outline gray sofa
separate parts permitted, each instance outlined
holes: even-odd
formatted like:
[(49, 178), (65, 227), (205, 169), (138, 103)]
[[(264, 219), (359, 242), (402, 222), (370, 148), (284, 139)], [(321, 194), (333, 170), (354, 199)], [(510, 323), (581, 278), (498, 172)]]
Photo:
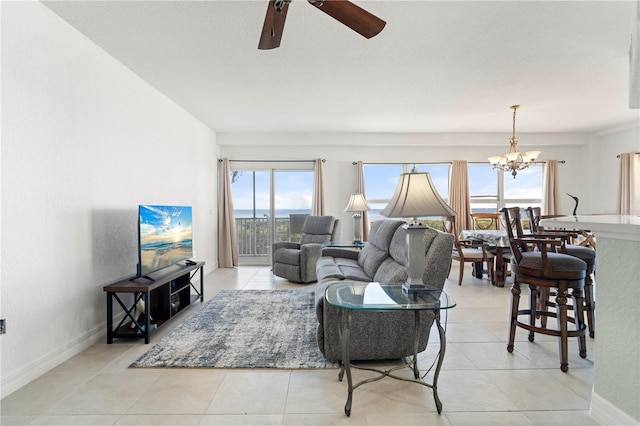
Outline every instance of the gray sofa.
[[(319, 323), (317, 329), (317, 342), (320, 350), (328, 360), (336, 361), (341, 359), (341, 352), (338, 327), (339, 321), (339, 310), (325, 302), (324, 295), (328, 286), (344, 280), (373, 281), (383, 284), (396, 284), (400, 285), (406, 281), (407, 247), (406, 232), (402, 225), (406, 222), (395, 220), (383, 220), (374, 222), (369, 237), (369, 241), (361, 251), (336, 248), (324, 248), (321, 256), (316, 265), (317, 284), (315, 296), (316, 315)], [(355, 311), (352, 316), (350, 340), (350, 356), (352, 360), (380, 360), (401, 358), (413, 354), (415, 320), (413, 312)], [(428, 227), (425, 234), (426, 248), (426, 268), (422, 278), (425, 284), (442, 289), (448, 273), (454, 240), (454, 236)], [(422, 328), (420, 332), (418, 352), (423, 351), (426, 347), (435, 314), (431, 311), (422, 311), (421, 316)]]

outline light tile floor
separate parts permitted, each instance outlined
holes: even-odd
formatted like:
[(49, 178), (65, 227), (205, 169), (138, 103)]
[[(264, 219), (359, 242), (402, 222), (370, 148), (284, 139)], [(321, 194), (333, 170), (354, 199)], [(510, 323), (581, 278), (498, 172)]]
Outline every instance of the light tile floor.
[[(492, 287), (487, 280), (472, 278), (469, 265), (462, 286), (457, 285), (458, 272), (454, 266), (444, 288), (459, 304), (446, 315), (447, 349), (439, 384), (439, 394), (444, 406), (441, 416), (437, 414), (430, 388), (388, 378), (355, 389), (351, 418), (346, 417), (343, 411), (346, 395), (346, 382), (337, 381), (337, 370), (288, 370), (128, 369), (128, 365), (151, 347), (141, 341), (133, 342), (118, 340), (111, 345), (97, 343), (1, 401), (1, 425), (70, 425), (416, 425), (597, 425), (589, 416), (593, 374), (594, 344), (588, 337), (588, 358), (578, 357), (575, 339), (571, 340), (569, 373), (560, 372), (556, 337), (537, 335), (535, 344), (528, 342), (526, 332), (518, 328), (515, 352), (509, 355), (506, 348), (510, 291), (508, 285), (503, 288)], [(205, 295), (208, 300), (222, 289), (310, 289), (273, 276), (268, 267), (241, 267), (237, 269), (219, 269), (205, 276)], [(197, 303), (153, 334), (153, 340), (159, 339), (201, 305)], [(429, 366), (438, 350), (437, 333), (432, 332), (428, 349), (420, 355), (421, 366)], [(355, 371), (354, 380), (366, 377), (367, 372)]]

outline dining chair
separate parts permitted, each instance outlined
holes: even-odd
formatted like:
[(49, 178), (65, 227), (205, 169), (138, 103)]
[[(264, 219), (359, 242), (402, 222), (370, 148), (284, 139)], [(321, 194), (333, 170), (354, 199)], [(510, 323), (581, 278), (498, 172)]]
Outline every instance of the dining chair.
[(499, 213), (472, 213), (471, 216), (473, 221), (474, 229), (488, 230), (491, 229), (500, 230), (501, 214)]
[(451, 216), (446, 218), (443, 227), (445, 231), (454, 234), (454, 244), (451, 259), (459, 262), (459, 272), (458, 285), (462, 284), (465, 263), (477, 264), (475, 263), (487, 264), (487, 269), (489, 272), (490, 282), (495, 285), (494, 264), (494, 255), (488, 250), (488, 246), (483, 242), (476, 240), (461, 240), (455, 233), (455, 217)]

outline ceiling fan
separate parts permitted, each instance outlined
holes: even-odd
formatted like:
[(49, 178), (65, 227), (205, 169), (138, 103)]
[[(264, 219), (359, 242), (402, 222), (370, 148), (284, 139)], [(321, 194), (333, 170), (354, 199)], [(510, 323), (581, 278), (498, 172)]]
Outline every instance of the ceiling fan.
[[(386, 22), (347, 0), (307, 0), (309, 3), (360, 34), (366, 38), (370, 38), (378, 34), (385, 26)], [(291, 0), (270, 0), (268, 6), (261, 35), (259, 42), (258, 49), (271, 49), (279, 47), (283, 32), (288, 7)]]

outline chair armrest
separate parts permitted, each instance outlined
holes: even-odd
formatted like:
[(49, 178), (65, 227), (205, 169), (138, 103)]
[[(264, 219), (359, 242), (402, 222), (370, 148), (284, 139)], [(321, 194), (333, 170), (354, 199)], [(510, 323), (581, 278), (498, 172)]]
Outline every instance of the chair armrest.
[(548, 259), (548, 254), (550, 250), (553, 253), (557, 252), (557, 247), (564, 248), (564, 240), (552, 239), (530, 238), (516, 238), (511, 240), (512, 249), (518, 263), (519, 263), (522, 256), (521, 251), (527, 251), (531, 245), (535, 246), (541, 254), (541, 258), (543, 263), (544, 274), (547, 276), (551, 276), (552, 272), (551, 264)]
[(579, 235), (575, 232), (560, 230), (542, 230), (532, 234), (532, 236), (536, 238), (549, 239), (563, 239), (566, 243), (570, 243)]
[(300, 244), (293, 242), (276, 242), (272, 244), (272, 251), (274, 252), (278, 249), (282, 248), (293, 249), (299, 249), (301, 248)]
[(346, 258), (350, 259), (357, 260), (359, 255), (359, 251), (351, 249), (340, 248), (330, 247), (322, 248), (321, 256), (328, 256), (336, 258)]
[(309, 243), (301, 245), (300, 250), (300, 271), (302, 282), (309, 282), (316, 281), (317, 278), (316, 273), (316, 264), (321, 255), (322, 248), (322, 244), (318, 243)]

